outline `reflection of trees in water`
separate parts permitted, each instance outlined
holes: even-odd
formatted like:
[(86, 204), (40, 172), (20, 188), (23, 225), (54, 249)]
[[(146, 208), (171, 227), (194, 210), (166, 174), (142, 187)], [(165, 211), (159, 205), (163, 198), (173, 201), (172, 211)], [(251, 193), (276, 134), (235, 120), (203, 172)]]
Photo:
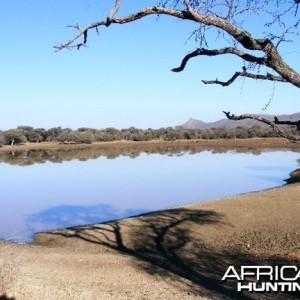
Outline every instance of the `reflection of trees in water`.
[(185, 154), (193, 155), (207, 150), (213, 154), (226, 153), (250, 153), (254, 155), (259, 155), (263, 152), (284, 151), (298, 151), (295, 149), (291, 149), (285, 148), (281, 149), (237, 147), (233, 148), (223, 147), (206, 147), (196, 144), (194, 145), (176, 145), (172, 146), (162, 145), (152, 145), (148, 147), (140, 148), (142, 147), (128, 147), (102, 148), (96, 147), (81, 149), (70, 149), (48, 150), (40, 150), (18, 151), (4, 152), (0, 153), (0, 163), (7, 163), (11, 165), (29, 166), (38, 163), (43, 163), (47, 162), (60, 163), (73, 160), (85, 161), (102, 157), (109, 159), (115, 159), (121, 156), (125, 157), (129, 157), (133, 159), (143, 153), (148, 154), (158, 154), (172, 156), (181, 156)]

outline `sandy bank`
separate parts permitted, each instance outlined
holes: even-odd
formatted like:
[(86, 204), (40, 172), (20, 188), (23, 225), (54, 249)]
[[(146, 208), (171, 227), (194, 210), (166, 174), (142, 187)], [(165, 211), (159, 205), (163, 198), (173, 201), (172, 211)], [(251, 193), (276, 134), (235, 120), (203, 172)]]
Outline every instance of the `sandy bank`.
[(139, 148), (163, 146), (185, 146), (200, 145), (204, 147), (255, 147), (264, 148), (268, 147), (279, 148), (289, 148), (300, 149), (300, 144), (292, 143), (282, 138), (254, 138), (252, 139), (235, 139), (195, 140), (162, 141), (153, 141), (141, 142), (125, 141), (103, 142), (99, 142), (91, 144), (65, 144), (49, 142), (35, 143), (26, 143), (24, 144), (11, 146), (7, 145), (0, 148), (0, 152), (20, 151), (37, 150), (65, 150), (95, 148), (121, 148), (134, 147)]
[[(204, 298), (231, 299), (235, 297), (239, 299), (265, 299), (263, 294), (236, 294), (236, 282), (222, 282), (221, 278), (229, 265), (274, 265), (291, 264), (300, 265), (300, 183), (269, 190), (204, 202), (153, 213), (109, 223), (77, 227), (37, 234), (34, 245), (15, 245), (4, 243), (0, 244), (1, 251), (0, 260), (1, 269), (4, 276), (0, 285), (0, 291), (18, 299), (200, 299)], [(269, 294), (267, 299), (287, 299), (298, 295), (278, 294)]]

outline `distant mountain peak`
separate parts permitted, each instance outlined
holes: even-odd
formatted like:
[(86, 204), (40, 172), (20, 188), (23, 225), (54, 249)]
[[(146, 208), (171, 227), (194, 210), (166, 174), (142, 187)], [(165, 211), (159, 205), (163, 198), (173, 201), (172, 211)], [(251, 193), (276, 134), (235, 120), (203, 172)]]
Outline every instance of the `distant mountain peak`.
[[(267, 125), (262, 123), (255, 120), (248, 119), (237, 121), (230, 120), (225, 118), (214, 122), (204, 122), (200, 120), (191, 117), (188, 121), (181, 125), (179, 126), (186, 129), (203, 129), (203, 130), (211, 128), (234, 128), (240, 126), (250, 127), (254, 125), (267, 126)], [(296, 121), (300, 120), (300, 112), (288, 115), (285, 114), (281, 115), (277, 115), (278, 119), (281, 120), (285, 120)], [(275, 115), (261, 115), (264, 117), (270, 120), (274, 120)]]
[(205, 124), (206, 124), (206, 123), (200, 120), (195, 119), (193, 118), (189, 118), (189, 120), (180, 127), (183, 127), (187, 129), (191, 129), (200, 128)]

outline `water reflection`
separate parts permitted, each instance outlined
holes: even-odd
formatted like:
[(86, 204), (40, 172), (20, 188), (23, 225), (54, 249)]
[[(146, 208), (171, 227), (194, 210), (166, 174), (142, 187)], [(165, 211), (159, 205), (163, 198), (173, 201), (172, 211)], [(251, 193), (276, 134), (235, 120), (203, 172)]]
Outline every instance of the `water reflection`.
[(259, 166), (255, 165), (257, 166), (247, 166), (247, 168), (253, 171), (255, 175), (252, 175), (257, 179), (264, 181), (268, 181), (273, 184), (277, 185), (281, 184), (283, 180), (282, 175), (283, 173), (287, 174), (291, 171), (290, 170), (289, 166), (282, 166), (278, 165), (270, 166)]
[(102, 222), (138, 214), (149, 211), (167, 208), (198, 201), (268, 188), (283, 184), (283, 180), (297, 165), (298, 153), (283, 149), (275, 151), (271, 149), (252, 149), (204, 148), (199, 145), (168, 147), (158, 146), (144, 149), (136, 148), (109, 149), (93, 148), (78, 150), (50, 150), (7, 153), (0, 153), (1, 208), (0, 213), (0, 238), (9, 238), (19, 241), (29, 241), (32, 234), (38, 231), (71, 226)]
[(37, 213), (32, 214), (27, 217), (26, 224), (27, 231), (25, 236), (31, 236), (35, 233), (41, 231), (74, 226), (74, 224), (81, 225), (92, 224), (102, 222), (109, 220), (115, 220), (122, 216), (123, 218), (131, 216), (138, 215), (145, 212), (144, 208), (143, 210), (134, 209), (127, 209), (121, 210), (111, 205), (107, 204), (99, 204), (90, 206), (82, 205), (63, 205), (49, 208)]
[(75, 160), (84, 161), (96, 159), (103, 157), (107, 159), (115, 159), (121, 156), (128, 157), (133, 159), (139, 157), (142, 153), (151, 154), (158, 154), (170, 156), (170, 157), (175, 156), (179, 157), (186, 154), (198, 154), (202, 152), (210, 151), (212, 154), (229, 153), (233, 154), (236, 153), (246, 153), (255, 155), (259, 155), (266, 152), (291, 151), (300, 152), (300, 150), (284, 148), (280, 149), (266, 148), (260, 148), (238, 147), (234, 148), (222, 147), (204, 147), (196, 143), (193, 145), (182, 145), (178, 144), (172, 146), (154, 145), (150, 147), (143, 148), (139, 147), (131, 147), (125, 146), (118, 148), (97, 148), (97, 147), (78, 149), (42, 150), (18, 151), (0, 152), (0, 163), (7, 163), (11, 165), (26, 166), (48, 162), (59, 163)]

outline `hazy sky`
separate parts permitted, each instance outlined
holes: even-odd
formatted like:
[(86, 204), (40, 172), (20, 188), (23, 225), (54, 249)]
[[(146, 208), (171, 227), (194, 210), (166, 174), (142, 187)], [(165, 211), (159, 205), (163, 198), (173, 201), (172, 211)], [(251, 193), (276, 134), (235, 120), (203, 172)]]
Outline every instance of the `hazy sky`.
[[(113, 1), (103, 0), (53, 0), (49, 1), (33, 0), (0, 0), (1, 67), (0, 96), (1, 108), (0, 129), (7, 129), (22, 125), (29, 125), (48, 128), (58, 126), (76, 128), (84, 126), (98, 128), (109, 127), (124, 128), (132, 126), (140, 128), (155, 128), (180, 125), (191, 117), (207, 121), (212, 121), (223, 118), (222, 109), (238, 114), (243, 113), (260, 113), (274, 92), (273, 100), (266, 113), (275, 114), (300, 112), (299, 103), (300, 90), (288, 84), (278, 84), (240, 79), (229, 87), (205, 86), (200, 79), (213, 79), (228, 80), (235, 71), (241, 70), (242, 62), (234, 57), (197, 58), (190, 62), (185, 71), (181, 73), (174, 73), (169, 70), (179, 65), (183, 56), (197, 47), (193, 40), (187, 40), (195, 25), (167, 17), (158, 18), (154, 16), (126, 25), (113, 25), (108, 28), (101, 28), (99, 38), (95, 32), (89, 32), (88, 47), (80, 50), (54, 52), (53, 46), (72, 37), (76, 30), (65, 27), (77, 23), (81, 26), (105, 17)], [(296, 70), (300, 70), (299, 49), (300, 43), (284, 44), (283, 56)], [(122, 14), (135, 9), (136, 3), (124, 0)], [(156, 1), (137, 1), (140, 7), (146, 3), (151, 4)], [(223, 45), (218, 40), (217, 45)]]

